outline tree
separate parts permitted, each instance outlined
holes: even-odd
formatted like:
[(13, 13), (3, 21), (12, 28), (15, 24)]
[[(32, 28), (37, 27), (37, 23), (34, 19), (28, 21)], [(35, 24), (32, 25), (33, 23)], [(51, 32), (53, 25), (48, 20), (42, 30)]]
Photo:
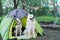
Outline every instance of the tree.
[(2, 17), (2, 4), (1, 0), (0, 1), (0, 17)]
[(26, 7), (25, 2), (27, 0), (21, 0), (22, 4), (22, 7), (25, 11), (25, 5)]
[(19, 0), (13, 0), (14, 5), (14, 9), (16, 9), (19, 3)]

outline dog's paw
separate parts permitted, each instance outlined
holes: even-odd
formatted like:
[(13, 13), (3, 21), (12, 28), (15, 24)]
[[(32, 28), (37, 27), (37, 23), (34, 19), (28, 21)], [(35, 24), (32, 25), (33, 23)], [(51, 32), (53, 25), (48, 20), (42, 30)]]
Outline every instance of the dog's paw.
[(30, 37), (26, 37), (29, 39), (30, 39)]
[(35, 36), (32, 37), (35, 38), (36, 38), (36, 34)]
[(33, 38), (36, 38), (37, 36), (37, 34), (33, 35)]

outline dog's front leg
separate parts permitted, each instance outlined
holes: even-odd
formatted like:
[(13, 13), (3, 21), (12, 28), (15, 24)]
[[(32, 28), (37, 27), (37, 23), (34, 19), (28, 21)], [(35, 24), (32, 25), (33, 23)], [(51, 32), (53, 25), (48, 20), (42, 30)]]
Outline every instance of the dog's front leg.
[(21, 27), (20, 29), (20, 37), (21, 35)]
[(15, 35), (17, 38), (17, 26), (16, 29), (16, 35)]
[(28, 34), (27, 35), (29, 39), (30, 37), (30, 30), (28, 30)]
[(34, 29), (32, 34), (33, 36), (33, 38), (36, 38)]
[(35, 26), (32, 30), (32, 34), (33, 38), (36, 38), (35, 30)]

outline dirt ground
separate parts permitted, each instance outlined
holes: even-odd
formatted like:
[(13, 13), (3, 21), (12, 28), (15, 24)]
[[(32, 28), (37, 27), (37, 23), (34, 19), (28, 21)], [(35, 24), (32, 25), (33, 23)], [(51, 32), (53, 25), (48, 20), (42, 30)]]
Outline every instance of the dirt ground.
[(31, 40), (60, 40), (60, 29), (52, 29), (48, 28), (44, 28), (43, 27), (45, 36), (40, 37), (42, 36), (40, 36), (35, 39), (28, 39)]
[[(44, 28), (43, 27), (45, 36), (40, 37), (42, 36), (40, 36), (35, 39), (28, 39), (31, 40), (60, 40), (60, 29), (52, 29), (48, 28)], [(0, 38), (0, 40), (1, 40), (1, 39)]]

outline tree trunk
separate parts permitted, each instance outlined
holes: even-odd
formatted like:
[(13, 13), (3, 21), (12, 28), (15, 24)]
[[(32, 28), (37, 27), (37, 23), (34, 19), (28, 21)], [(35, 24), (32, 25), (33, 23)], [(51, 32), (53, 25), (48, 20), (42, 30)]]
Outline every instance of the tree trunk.
[(26, 7), (25, 3), (25, 0), (21, 0), (23, 9), (25, 10), (25, 5)]
[(1, 0), (0, 1), (0, 17), (2, 17), (2, 4)]
[[(14, 5), (14, 9), (16, 9), (19, 3), (19, 0), (13, 0)], [(16, 1), (17, 1), (17, 2), (16, 3)]]
[(16, 4), (16, 0), (13, 0), (14, 4), (14, 9), (18, 8), (17, 7)]

